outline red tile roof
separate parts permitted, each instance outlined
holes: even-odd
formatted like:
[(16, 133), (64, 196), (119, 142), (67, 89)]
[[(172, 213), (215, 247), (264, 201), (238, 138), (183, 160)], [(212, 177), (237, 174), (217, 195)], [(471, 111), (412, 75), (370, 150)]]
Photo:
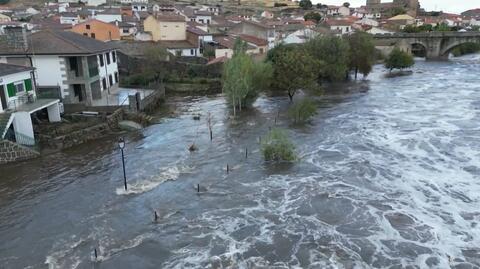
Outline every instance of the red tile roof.
[(248, 42), (246, 43), (251, 43), (256, 45), (257, 46), (264, 46), (268, 45), (268, 41), (264, 39), (259, 38), (254, 36), (242, 34), (241, 33), (240, 37), (242, 40)]

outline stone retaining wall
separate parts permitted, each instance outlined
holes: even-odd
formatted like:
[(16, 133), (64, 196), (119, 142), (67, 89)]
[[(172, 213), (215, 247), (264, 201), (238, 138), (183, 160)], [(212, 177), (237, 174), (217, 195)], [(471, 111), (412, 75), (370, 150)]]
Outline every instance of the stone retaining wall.
[(108, 134), (113, 129), (118, 128), (118, 122), (124, 119), (125, 115), (125, 111), (121, 108), (110, 115), (106, 117), (104, 122), (90, 127), (71, 132), (67, 134), (59, 136), (53, 137), (48, 137), (44, 136), (42, 140), (42, 144), (46, 145), (51, 148), (58, 149), (62, 149), (67, 148), (84, 143), (91, 140), (97, 139)]
[(0, 164), (3, 164), (11, 162), (26, 160), (38, 157), (40, 154), (32, 149), (28, 148), (7, 140), (0, 140)]

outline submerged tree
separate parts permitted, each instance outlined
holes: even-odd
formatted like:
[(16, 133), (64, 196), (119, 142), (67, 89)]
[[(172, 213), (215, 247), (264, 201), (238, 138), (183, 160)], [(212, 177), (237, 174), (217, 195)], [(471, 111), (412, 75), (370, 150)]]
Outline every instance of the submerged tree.
[(300, 101), (295, 103), (289, 108), (288, 113), (289, 117), (292, 119), (294, 123), (304, 123), (309, 121), (316, 113), (317, 107), (314, 101), (309, 99), (304, 99)]
[(276, 128), (270, 131), (267, 136), (262, 139), (262, 152), (266, 161), (286, 161), (290, 162), (294, 161), (298, 158), (295, 153), (295, 147), (290, 141), (284, 130)]
[(304, 49), (298, 48), (291, 50), (287, 50), (280, 53), (275, 57), (275, 61), (273, 65), (274, 69), (274, 78), (273, 83), (276, 88), (283, 91), (286, 91), (291, 101), (292, 101), (295, 94), (298, 89), (303, 89), (312, 88), (316, 83), (318, 69), (320, 68), (320, 62), (310, 56)]
[(356, 32), (348, 37), (347, 39), (349, 43), (349, 68), (354, 71), (356, 80), (359, 72), (365, 77), (371, 72), (373, 65), (375, 61), (375, 47), (373, 42), (373, 38), (369, 34), (360, 32)]
[(349, 45), (344, 39), (334, 36), (319, 36), (306, 43), (306, 48), (313, 58), (323, 62), (322, 68), (319, 71), (319, 78), (331, 81), (340, 81), (345, 79), (348, 73), (349, 67)]
[(255, 100), (260, 89), (269, 85), (271, 81), (273, 71), (271, 65), (268, 63), (255, 63), (251, 57), (245, 53), (244, 46), (242, 42), (236, 42), (235, 51), (233, 57), (225, 63), (222, 77), (223, 91), (226, 93), (229, 103), (233, 106), (234, 116), (238, 107), (240, 110)]
[(413, 56), (408, 53), (401, 50), (397, 48), (395, 48), (390, 54), (387, 58), (385, 62), (385, 67), (391, 71), (394, 69), (403, 69), (408, 68), (414, 65), (415, 64)]

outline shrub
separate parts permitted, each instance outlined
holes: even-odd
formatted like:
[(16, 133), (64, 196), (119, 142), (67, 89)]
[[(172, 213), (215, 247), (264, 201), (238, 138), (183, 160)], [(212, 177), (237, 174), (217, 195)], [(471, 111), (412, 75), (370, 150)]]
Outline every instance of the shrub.
[(385, 67), (391, 71), (394, 69), (401, 69), (408, 68), (414, 65), (415, 63), (412, 55), (409, 54), (397, 48), (395, 48), (390, 54), (387, 58), (385, 63)]
[(266, 161), (286, 161), (291, 162), (296, 160), (297, 158), (294, 145), (290, 142), (288, 137), (283, 130), (275, 128), (277, 129), (272, 129), (262, 141), (262, 150), (264, 157)]
[(288, 113), (289, 117), (295, 122), (293, 123), (304, 123), (310, 120), (316, 113), (317, 107), (314, 101), (313, 101), (309, 99), (306, 99), (302, 100), (295, 103), (289, 108)]

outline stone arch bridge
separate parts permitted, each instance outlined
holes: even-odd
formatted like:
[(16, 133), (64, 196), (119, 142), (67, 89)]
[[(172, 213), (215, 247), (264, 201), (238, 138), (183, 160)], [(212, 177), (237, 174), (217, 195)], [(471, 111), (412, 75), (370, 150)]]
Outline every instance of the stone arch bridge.
[(419, 46), (424, 48), (426, 53), (426, 58), (432, 60), (446, 60), (453, 48), (465, 43), (480, 43), (480, 32), (427, 32), (425, 33), (406, 33), (384, 34), (380, 34), (374, 35), (375, 43), (376, 47), (382, 51), (382, 53), (387, 54), (396, 47), (408, 52), (412, 53), (412, 48), (418, 48)]

